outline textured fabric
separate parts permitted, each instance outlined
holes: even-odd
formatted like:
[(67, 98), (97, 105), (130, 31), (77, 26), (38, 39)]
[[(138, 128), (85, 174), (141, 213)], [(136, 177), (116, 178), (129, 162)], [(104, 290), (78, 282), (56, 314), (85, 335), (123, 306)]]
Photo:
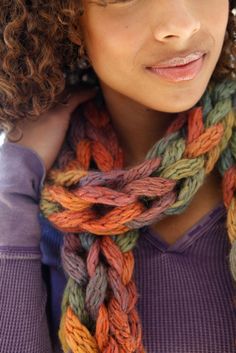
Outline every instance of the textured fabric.
[(233, 289), (227, 258), (229, 250), (229, 245), (225, 228), (225, 218), (222, 214), (223, 208), (218, 208), (199, 223), (174, 245), (168, 247), (157, 239), (153, 233), (146, 233), (139, 243), (135, 258), (136, 262), (135, 275), (138, 285), (140, 300), (138, 307), (143, 324), (144, 343), (150, 353), (156, 352), (161, 353), (230, 353), (236, 351), (235, 338), (236, 319), (232, 301)]
[[(135, 260), (135, 269), (134, 273), (139, 295), (138, 308), (143, 324), (144, 343), (148, 353), (235, 353), (235, 334), (236, 320), (232, 297), (234, 288), (229, 270), (228, 261), (229, 244), (225, 227), (225, 208), (221, 205), (204, 217), (187, 232), (176, 244), (169, 246), (162, 241), (158, 234), (151, 232), (149, 228), (144, 228), (134, 252)], [(64, 236), (51, 226), (38, 214), (37, 201), (37, 194), (45, 174), (42, 170), (42, 162), (35, 153), (30, 153), (30, 149), (19, 148), (15, 146), (1, 151), (1, 160), (8, 163), (7, 174), (17, 197), (9, 197), (10, 190), (0, 184), (0, 194), (8, 198), (8, 213), (2, 221), (5, 228), (4, 244), (0, 248), (0, 283), (1, 287), (0, 306), (1, 310), (0, 323), (0, 353), (60, 353), (56, 337), (59, 323), (61, 298), (66, 281), (60, 262), (60, 249)], [(21, 223), (38, 221), (36, 230), (32, 231), (30, 224), (23, 228), (18, 226), (19, 219), (15, 221), (11, 211), (21, 209)], [(19, 176), (13, 168), (21, 157), (20, 170), (25, 179), (24, 185), (28, 185), (27, 198), (22, 191), (23, 185), (18, 184)], [(5, 203), (0, 203), (0, 215), (5, 209)], [(32, 212), (30, 221), (26, 214), (30, 208)], [(3, 177), (2, 167), (0, 174), (0, 179), (7, 181)]]
[(39, 192), (45, 177), (45, 171), (43, 163), (38, 155), (30, 149), (10, 142), (5, 142), (0, 148), (0, 164), (1, 168), (0, 177), (0, 222), (1, 226), (0, 241), (0, 246), (38, 246), (40, 239), (40, 230), (37, 218)]

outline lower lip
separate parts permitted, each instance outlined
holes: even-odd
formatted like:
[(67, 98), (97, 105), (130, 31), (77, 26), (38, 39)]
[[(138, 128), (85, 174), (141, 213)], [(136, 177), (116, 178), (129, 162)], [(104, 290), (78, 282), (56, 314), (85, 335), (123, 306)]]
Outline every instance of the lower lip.
[(202, 56), (202, 57), (188, 64), (181, 66), (172, 67), (164, 68), (148, 68), (148, 70), (157, 75), (163, 77), (169, 81), (173, 82), (177, 82), (182, 81), (191, 80), (196, 77), (201, 70), (204, 61), (205, 55)]

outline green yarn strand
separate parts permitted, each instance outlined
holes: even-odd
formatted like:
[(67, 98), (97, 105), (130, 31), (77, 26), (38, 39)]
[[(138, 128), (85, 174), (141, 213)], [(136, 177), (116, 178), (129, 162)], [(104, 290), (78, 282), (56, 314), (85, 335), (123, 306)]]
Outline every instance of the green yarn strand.
[(234, 128), (233, 131), (232, 136), (230, 142), (230, 149), (234, 158), (235, 162), (236, 160), (236, 128)]
[(84, 232), (85, 233), (79, 233), (80, 243), (81, 241), (81, 246), (87, 251), (89, 251), (90, 248), (95, 241), (97, 237), (92, 234)]
[(221, 175), (223, 176), (226, 171), (235, 164), (236, 161), (235, 160), (229, 147), (227, 147), (222, 153), (217, 165), (218, 167), (218, 169)]
[(236, 81), (234, 80), (225, 79), (220, 82), (217, 82), (217, 84), (214, 84), (214, 88), (211, 95), (212, 97), (213, 104), (215, 104), (219, 101), (223, 100), (235, 94), (236, 90)]
[(178, 214), (184, 211), (188, 206), (197, 191), (203, 183), (204, 182), (205, 174), (204, 169), (202, 169), (197, 173), (191, 177), (186, 178), (182, 184), (181, 189), (176, 202), (169, 208), (165, 211), (165, 215), (171, 215)]
[(112, 238), (117, 246), (119, 247), (122, 253), (124, 253), (132, 250), (135, 246), (139, 237), (139, 231), (137, 230), (132, 230), (127, 232), (123, 235), (113, 236)]
[(232, 102), (230, 98), (217, 102), (214, 108), (208, 115), (206, 121), (206, 128), (207, 128), (218, 123), (231, 111), (232, 107)]
[(65, 289), (62, 300), (61, 307), (62, 314), (64, 314), (69, 306), (71, 306), (73, 310), (79, 318), (82, 323), (87, 326), (91, 326), (91, 320), (86, 310), (85, 309), (85, 292), (82, 286), (78, 285), (74, 279), (70, 277), (69, 276)]
[(164, 170), (160, 175), (161, 177), (174, 180), (180, 180), (183, 178), (191, 177), (192, 176), (199, 172), (203, 167), (204, 169), (204, 156), (199, 156), (201, 157), (190, 159), (183, 159), (176, 162), (171, 165)]
[(162, 138), (162, 139), (155, 144), (153, 146), (148, 152), (146, 155), (145, 159), (147, 160), (150, 159), (154, 159), (160, 157), (162, 157), (166, 150), (169, 145), (173, 141), (175, 141), (181, 138), (181, 135), (179, 131), (178, 131)]
[(159, 167), (159, 171), (161, 171), (166, 167), (171, 164), (173, 164), (179, 160), (181, 159), (185, 150), (186, 146), (185, 140), (182, 138), (181, 138), (176, 141), (171, 142), (167, 149), (166, 150), (162, 158), (161, 165), (161, 167)]

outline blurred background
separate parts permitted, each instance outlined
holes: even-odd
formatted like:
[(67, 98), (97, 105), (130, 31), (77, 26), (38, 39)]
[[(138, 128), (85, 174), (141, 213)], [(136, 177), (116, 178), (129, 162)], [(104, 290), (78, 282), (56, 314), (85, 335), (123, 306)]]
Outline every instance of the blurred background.
[(4, 133), (0, 133), (0, 147), (3, 143), (5, 138), (5, 134)]

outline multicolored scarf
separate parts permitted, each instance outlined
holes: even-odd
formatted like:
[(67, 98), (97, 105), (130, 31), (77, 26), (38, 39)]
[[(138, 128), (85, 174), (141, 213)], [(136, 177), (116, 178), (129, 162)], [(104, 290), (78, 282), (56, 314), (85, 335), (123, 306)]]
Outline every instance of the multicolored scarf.
[(236, 281), (236, 116), (235, 108), (236, 81), (225, 80), (217, 83), (210, 82), (200, 101), (189, 111), (178, 114), (161, 139), (155, 143), (142, 163), (131, 168), (124, 168), (123, 154), (109, 116), (100, 99), (96, 98), (80, 106), (74, 113), (65, 142), (55, 163), (48, 173), (41, 193), (40, 210), (53, 226), (64, 233), (64, 241), (61, 251), (63, 268), (68, 280), (63, 297), (59, 336), (64, 352), (83, 353), (94, 352), (111, 353), (140, 353), (145, 351), (142, 341), (142, 327), (136, 307), (138, 298), (136, 286), (133, 279), (134, 259), (132, 251), (137, 243), (140, 228), (154, 223), (166, 216), (182, 213), (188, 206), (206, 177), (216, 165), (222, 177), (222, 189), (224, 203), (227, 209), (227, 223), (228, 235), (232, 246), (230, 254), (230, 266), (232, 275)]

